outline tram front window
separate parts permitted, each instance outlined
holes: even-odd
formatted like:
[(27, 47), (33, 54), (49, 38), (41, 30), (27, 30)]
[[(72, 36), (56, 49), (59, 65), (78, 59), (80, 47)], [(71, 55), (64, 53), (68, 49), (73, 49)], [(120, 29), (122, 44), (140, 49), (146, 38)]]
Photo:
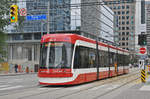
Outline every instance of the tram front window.
[[(51, 69), (60, 68), (71, 68), (72, 52), (72, 47), (73, 47), (71, 43), (63, 42), (48, 42), (50, 43), (46, 43), (42, 45), (41, 52), (40, 67), (41, 68), (53, 68)], [(47, 54), (48, 53), (50, 54)]]

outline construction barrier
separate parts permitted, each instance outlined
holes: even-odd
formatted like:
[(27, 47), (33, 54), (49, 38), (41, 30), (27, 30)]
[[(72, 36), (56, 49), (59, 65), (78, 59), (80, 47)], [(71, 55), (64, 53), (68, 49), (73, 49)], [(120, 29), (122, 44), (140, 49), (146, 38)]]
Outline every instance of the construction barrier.
[(150, 74), (150, 65), (147, 65), (147, 74)]
[(2, 62), (4, 63), (0, 63), (0, 73), (8, 73), (9, 71), (9, 64), (6, 62)]
[(29, 67), (26, 67), (26, 73), (29, 73)]
[(144, 84), (146, 81), (146, 74), (145, 69), (142, 69), (141, 72), (141, 80)]

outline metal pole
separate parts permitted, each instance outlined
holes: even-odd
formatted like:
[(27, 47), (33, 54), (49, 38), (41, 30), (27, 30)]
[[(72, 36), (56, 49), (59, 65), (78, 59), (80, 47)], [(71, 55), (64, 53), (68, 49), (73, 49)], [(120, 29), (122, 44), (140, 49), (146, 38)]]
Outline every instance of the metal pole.
[(50, 16), (49, 17), (50, 13), (50, 1), (48, 1), (48, 5), (47, 10), (48, 11), (47, 16), (47, 34), (49, 34), (50, 26), (49, 22), (50, 18), (49, 20)]
[(97, 62), (96, 61), (97, 65), (97, 80), (99, 80), (99, 62), (100, 58), (99, 60), (99, 55), (98, 42), (98, 36), (96, 39), (96, 48), (97, 58), (96, 56)]
[[(125, 67), (125, 61), (123, 61), (123, 73), (124, 75), (125, 71), (124, 69), (125, 69), (124, 65)], [(122, 56), (123, 59), (122, 60), (126, 59), (124, 52), (123, 53), (123, 58)]]
[(41, 21), (41, 38), (43, 35), (43, 23)]
[(108, 60), (109, 70), (108, 77), (110, 77), (110, 64), (111, 66), (110, 61), (110, 48), (108, 46)]

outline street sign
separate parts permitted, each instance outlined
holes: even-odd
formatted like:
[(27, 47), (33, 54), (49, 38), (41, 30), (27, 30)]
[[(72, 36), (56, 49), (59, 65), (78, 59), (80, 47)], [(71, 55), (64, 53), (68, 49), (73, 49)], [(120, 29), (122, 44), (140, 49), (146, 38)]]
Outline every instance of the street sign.
[(146, 52), (146, 48), (142, 47), (141, 49), (140, 47), (140, 52), (141, 54), (145, 54)]
[(22, 8), (19, 10), (20, 16), (26, 16), (27, 14), (27, 9), (26, 8)]
[(144, 64), (145, 66), (144, 60), (139, 60), (139, 67), (140, 69), (144, 69)]
[(26, 20), (28, 21), (35, 20), (45, 20), (46, 19), (46, 15), (34, 15), (30, 16), (26, 16)]

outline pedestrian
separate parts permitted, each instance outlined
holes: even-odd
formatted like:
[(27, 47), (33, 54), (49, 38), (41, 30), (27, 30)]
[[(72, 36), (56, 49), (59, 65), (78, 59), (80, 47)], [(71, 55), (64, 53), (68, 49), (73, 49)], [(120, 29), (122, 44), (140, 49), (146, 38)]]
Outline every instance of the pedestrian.
[(15, 73), (19, 72), (18, 71), (18, 66), (19, 65), (15, 64)]
[(129, 64), (129, 68), (132, 68), (132, 66), (130, 62)]
[(18, 72), (21, 72), (21, 65), (18, 65)]

